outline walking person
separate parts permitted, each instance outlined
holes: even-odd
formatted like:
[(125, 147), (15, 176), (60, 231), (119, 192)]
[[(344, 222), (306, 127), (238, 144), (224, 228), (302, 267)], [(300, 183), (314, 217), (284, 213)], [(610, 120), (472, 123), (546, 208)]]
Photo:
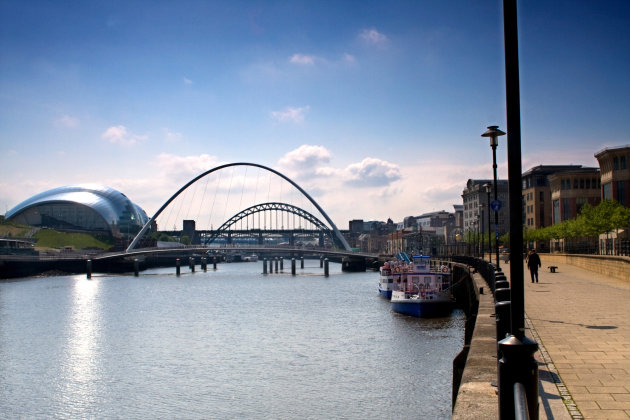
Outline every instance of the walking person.
[(533, 284), (534, 282), (538, 283), (538, 268), (541, 267), (541, 262), (540, 258), (535, 249), (532, 249), (529, 253), (526, 259), (527, 266), (530, 270), (531, 280)]

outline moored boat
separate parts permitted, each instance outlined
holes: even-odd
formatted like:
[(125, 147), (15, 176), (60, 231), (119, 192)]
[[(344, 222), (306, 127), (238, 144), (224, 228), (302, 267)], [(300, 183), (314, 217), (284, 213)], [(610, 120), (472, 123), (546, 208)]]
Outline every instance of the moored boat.
[(399, 313), (419, 317), (437, 317), (449, 315), (453, 311), (454, 302), (451, 290), (452, 283), (450, 269), (445, 265), (432, 269), (429, 256), (413, 256), (411, 263), (397, 262), (393, 270), (393, 288), (391, 296), (392, 310)]
[(391, 299), (393, 289), (394, 279), (394, 274), (393, 272), (395, 263), (385, 262), (379, 269), (380, 276), (378, 288), (379, 294), (383, 297), (387, 299)]

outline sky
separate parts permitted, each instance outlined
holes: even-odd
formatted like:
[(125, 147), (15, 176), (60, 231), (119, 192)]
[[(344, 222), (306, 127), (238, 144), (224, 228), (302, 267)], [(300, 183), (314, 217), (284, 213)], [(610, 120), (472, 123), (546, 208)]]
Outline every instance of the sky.
[[(492, 179), (492, 152), (487, 139), (480, 136), (492, 124), (506, 130), (502, 2), (489, 0), (343, 1), (80, 1), (0, 0), (0, 215), (37, 193), (60, 186), (84, 183), (102, 184), (120, 190), (151, 216), (181, 187), (198, 175), (224, 163), (251, 162), (282, 172), (309, 193), (341, 229), (352, 219), (401, 221), (405, 217), (438, 210), (454, 211), (468, 179)], [(605, 148), (630, 144), (630, 1), (531, 0), (518, 3), (522, 171), (544, 164), (576, 164), (598, 167), (594, 154)], [(205, 184), (204, 192), (217, 183), (245, 208), (265, 196), (264, 174), (242, 167)], [(497, 157), (499, 178), (507, 178), (507, 135), (499, 139)]]

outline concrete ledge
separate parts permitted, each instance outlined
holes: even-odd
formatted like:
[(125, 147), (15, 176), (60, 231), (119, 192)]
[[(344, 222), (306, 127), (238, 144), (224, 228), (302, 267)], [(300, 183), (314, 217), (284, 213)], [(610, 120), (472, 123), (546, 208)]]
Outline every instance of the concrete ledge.
[(620, 280), (630, 281), (630, 257), (620, 256), (598, 255), (565, 254), (555, 253), (541, 254), (540, 255), (544, 267), (552, 264), (558, 266), (558, 271), (562, 270), (561, 264), (572, 265), (582, 268), (586, 270)]
[(465, 366), (453, 411), (453, 419), (499, 419), (497, 388), (492, 385), (497, 383), (496, 332), (496, 323), (494, 315), (494, 299), (486, 282), (479, 274), (474, 274), (473, 281), (478, 291), (481, 286), (486, 291), (484, 295), (479, 295), (479, 305), (476, 322)]

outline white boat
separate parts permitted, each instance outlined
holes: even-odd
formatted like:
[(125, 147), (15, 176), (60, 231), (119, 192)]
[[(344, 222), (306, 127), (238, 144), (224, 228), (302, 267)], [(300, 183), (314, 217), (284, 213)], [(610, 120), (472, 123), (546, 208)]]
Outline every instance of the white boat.
[(392, 309), (399, 313), (419, 317), (437, 317), (449, 315), (453, 310), (454, 302), (451, 290), (452, 283), (450, 269), (445, 265), (431, 269), (430, 256), (413, 256), (411, 262), (401, 261), (394, 262), (393, 277), (393, 288), (391, 296)]
[(385, 262), (383, 266), (381, 266), (379, 270), (380, 276), (378, 290), (381, 296), (387, 299), (391, 299), (393, 289), (394, 279), (394, 275), (393, 271), (395, 265), (389, 262)]
[(258, 257), (256, 254), (252, 254), (252, 255), (245, 256), (243, 259), (243, 261), (248, 262), (256, 262), (258, 261)]

